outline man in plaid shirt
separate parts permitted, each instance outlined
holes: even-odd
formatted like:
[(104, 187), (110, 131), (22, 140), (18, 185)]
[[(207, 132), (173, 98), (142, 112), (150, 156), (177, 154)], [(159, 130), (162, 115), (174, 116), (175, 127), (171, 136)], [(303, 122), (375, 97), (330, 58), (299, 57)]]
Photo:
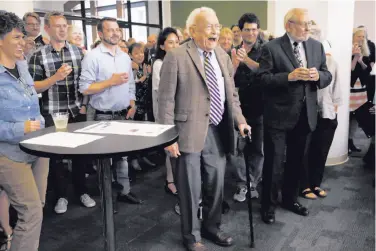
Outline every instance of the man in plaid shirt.
[[(86, 117), (83, 106), (81, 106), (82, 96), (78, 91), (78, 82), (81, 71), (81, 61), (83, 57), (83, 53), (80, 48), (67, 42), (68, 26), (67, 21), (63, 14), (58, 12), (50, 12), (45, 15), (45, 29), (50, 37), (50, 44), (42, 47), (30, 57), (29, 66), (29, 72), (34, 79), (36, 92), (42, 93), (42, 98), (41, 113), (45, 119), (46, 127), (51, 126), (55, 126), (51, 115), (56, 112), (69, 112), (69, 123), (86, 121)], [(50, 163), (50, 171), (58, 201), (55, 207), (55, 212), (59, 214), (66, 212), (68, 203), (67, 196), (67, 183), (65, 179), (65, 171), (63, 161), (51, 158)], [(72, 162), (72, 173), (73, 183), (76, 194), (80, 196), (81, 203), (87, 207), (94, 207), (96, 203), (90, 197), (87, 193), (85, 177), (85, 161), (75, 158)]]

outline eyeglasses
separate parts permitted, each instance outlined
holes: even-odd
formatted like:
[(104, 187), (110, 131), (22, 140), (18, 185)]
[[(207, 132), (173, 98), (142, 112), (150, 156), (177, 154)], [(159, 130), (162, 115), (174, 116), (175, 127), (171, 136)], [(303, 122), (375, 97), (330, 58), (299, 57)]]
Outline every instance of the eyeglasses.
[(37, 24), (33, 23), (27, 23), (27, 26), (32, 27), (40, 27), (40, 25), (38, 22)]
[(310, 21), (308, 22), (297, 22), (289, 20), (289, 22), (300, 26), (303, 27), (310, 27), (314, 24)]
[[(205, 31), (212, 31), (214, 27), (215, 30), (219, 30), (222, 29), (223, 26), (220, 24), (209, 24), (204, 27)], [(193, 25), (196, 26), (198, 25)]]

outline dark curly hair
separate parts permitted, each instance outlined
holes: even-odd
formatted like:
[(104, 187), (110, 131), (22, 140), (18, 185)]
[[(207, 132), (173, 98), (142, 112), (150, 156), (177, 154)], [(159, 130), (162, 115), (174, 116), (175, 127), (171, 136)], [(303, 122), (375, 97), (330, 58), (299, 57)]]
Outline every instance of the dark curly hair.
[(1, 11), (0, 12), (0, 39), (4, 39), (4, 37), (14, 29), (18, 29), (19, 30), (25, 34), (24, 26), (24, 22), (15, 14), (11, 12)]
[(260, 28), (260, 22), (257, 16), (253, 13), (247, 13), (243, 14), (241, 18), (240, 18), (238, 22), (238, 28), (239, 26), (240, 30), (243, 30), (245, 22), (246, 23), (255, 23), (257, 24), (257, 28)]

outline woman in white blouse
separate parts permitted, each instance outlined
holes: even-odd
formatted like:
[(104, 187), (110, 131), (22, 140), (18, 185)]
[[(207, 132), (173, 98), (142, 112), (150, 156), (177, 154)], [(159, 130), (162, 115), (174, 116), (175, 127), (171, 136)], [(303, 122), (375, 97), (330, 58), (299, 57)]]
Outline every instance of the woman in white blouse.
[[(160, 79), (160, 72), (166, 52), (175, 48), (179, 46), (179, 40), (177, 31), (173, 28), (169, 27), (164, 28), (159, 34), (157, 44), (157, 48), (155, 60), (153, 65), (152, 78), (152, 88), (153, 110), (153, 114), (156, 119), (158, 112), (157, 107), (158, 109), (158, 101), (157, 99), (158, 95), (158, 91)], [(167, 193), (170, 193), (177, 196), (177, 190), (174, 181), (170, 158), (167, 154), (166, 161), (166, 166), (167, 170), (166, 179), (165, 189)]]

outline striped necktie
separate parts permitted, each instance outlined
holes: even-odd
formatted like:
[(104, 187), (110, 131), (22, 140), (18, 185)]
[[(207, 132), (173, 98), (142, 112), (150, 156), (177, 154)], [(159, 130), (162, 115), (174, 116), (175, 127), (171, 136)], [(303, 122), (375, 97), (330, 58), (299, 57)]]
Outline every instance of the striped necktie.
[(221, 103), (221, 98), (217, 80), (215, 72), (209, 58), (211, 56), (211, 52), (208, 52), (204, 51), (204, 58), (205, 56), (204, 64), (206, 79), (206, 83), (209, 90), (210, 98), (210, 121), (212, 124), (217, 125), (221, 122), (223, 113), (223, 111)]
[(299, 46), (297, 42), (295, 42), (293, 43), (294, 47), (293, 52), (298, 62), (299, 66), (299, 67), (303, 67), (304, 66), (301, 57), (299, 50)]

